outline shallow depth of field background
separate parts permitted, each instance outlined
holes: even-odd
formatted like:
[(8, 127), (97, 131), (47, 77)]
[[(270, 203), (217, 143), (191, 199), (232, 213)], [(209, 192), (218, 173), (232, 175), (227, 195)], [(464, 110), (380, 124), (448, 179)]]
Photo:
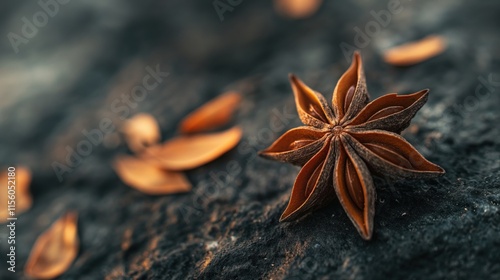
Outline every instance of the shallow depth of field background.
[[(420, 1), (400, 0), (401, 13), (392, 14), (386, 26), (382, 26), (362, 45), (356, 45), (356, 29), (364, 31), (370, 22), (377, 22), (373, 14), (388, 9), (388, 1), (325, 1), (313, 16), (303, 19), (293, 19), (279, 15), (270, 1), (242, 1), (220, 17), (211, 1), (73, 1), (58, 6), (59, 10), (14, 48), (7, 34), (23, 35), (23, 17), (33, 23), (33, 16), (44, 10), (36, 1), (10, 1), (0, 4), (0, 166), (26, 165), (34, 172), (31, 190), (34, 202), (31, 210), (19, 216), (17, 231), (17, 271), (14, 275), (5, 269), (6, 227), (0, 228), (0, 279), (22, 277), (22, 268), (36, 239), (55, 219), (68, 210), (79, 212), (80, 253), (72, 266), (60, 279), (172, 279), (221, 277), (228, 279), (314, 279), (322, 277), (345, 279), (428, 278), (465, 278), (492, 279), (500, 277), (500, 130), (500, 66), (499, 1)], [(425, 157), (446, 169), (447, 175), (435, 180), (392, 183), (381, 180), (375, 183), (378, 192), (373, 241), (362, 241), (338, 203), (320, 210), (302, 221), (289, 224), (278, 223), (299, 168), (258, 158), (256, 152), (266, 147), (285, 131), (299, 124), (287, 73), (295, 73), (311, 87), (330, 98), (337, 80), (350, 64), (340, 47), (342, 43), (361, 49), (368, 86), (372, 99), (389, 92), (408, 93), (427, 88), (431, 90), (429, 100), (413, 121), (414, 129), (402, 133)], [(230, 88), (244, 92), (244, 100), (234, 122), (241, 126), (245, 133), (238, 147), (215, 161), (187, 173), (194, 190), (190, 193), (155, 197), (145, 195), (123, 184), (111, 168), (111, 161), (117, 154), (130, 152), (117, 133), (110, 133), (74, 166), (68, 166), (67, 157), (85, 137), (83, 132), (98, 128), (102, 118), (110, 118), (117, 129), (124, 119), (142, 111), (155, 115), (161, 127), (163, 140), (173, 136), (181, 119), (198, 106)], [(411, 67), (399, 68), (383, 63), (382, 52), (392, 46), (422, 38), (431, 34), (446, 36), (448, 49), (440, 56)], [(142, 101), (129, 103), (124, 100), (134, 87), (141, 84), (149, 66), (170, 73)], [(56, 161), (72, 169), (58, 179), (53, 167)]]

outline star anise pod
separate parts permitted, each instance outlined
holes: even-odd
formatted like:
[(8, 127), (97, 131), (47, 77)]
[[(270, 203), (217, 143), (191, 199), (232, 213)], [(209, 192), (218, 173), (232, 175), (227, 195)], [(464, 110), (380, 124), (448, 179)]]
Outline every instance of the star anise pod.
[(296, 178), (288, 205), (279, 221), (287, 221), (298, 218), (312, 210), (322, 206), (333, 199), (335, 193), (342, 206), (362, 237), (367, 240), (371, 238), (373, 230), (374, 207), (376, 195), (371, 172), (392, 178), (428, 178), (442, 175), (445, 171), (439, 166), (428, 161), (411, 145), (399, 133), (409, 125), (410, 121), (427, 100), (429, 90), (423, 90), (409, 95), (387, 94), (368, 103), (369, 99), (360, 55), (356, 52), (350, 67), (341, 77), (334, 89), (331, 108), (323, 96), (311, 89), (292, 74), (290, 79), (300, 120), (306, 125), (289, 130), (272, 144), (269, 148), (259, 153), (264, 157), (303, 166)]

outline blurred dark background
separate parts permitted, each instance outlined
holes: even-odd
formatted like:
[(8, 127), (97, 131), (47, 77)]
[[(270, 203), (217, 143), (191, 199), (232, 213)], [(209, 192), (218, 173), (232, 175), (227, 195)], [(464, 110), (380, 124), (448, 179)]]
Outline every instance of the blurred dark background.
[[(53, 4), (47, 10), (37, 1), (6, 1), (0, 4), (0, 112), (0, 162), (2, 166), (26, 165), (34, 172), (31, 187), (34, 204), (29, 211), (19, 216), (17, 231), (17, 273), (8, 272), (5, 263), (7, 229), (0, 229), (1, 279), (22, 278), (22, 270), (36, 237), (64, 212), (75, 209), (79, 214), (80, 251), (77, 259), (61, 279), (259, 279), (385, 279), (390, 278), (423, 279), (498, 279), (500, 275), (500, 109), (500, 39), (498, 35), (500, 3), (494, 0), (397, 1), (399, 13), (391, 13), (388, 22), (370, 36), (364, 30), (380, 11), (387, 11), (389, 1), (325, 1), (313, 15), (298, 19), (278, 13), (272, 1), (44, 1)], [(329, 99), (338, 78), (350, 63), (340, 45), (344, 43), (362, 51), (368, 86), (372, 99), (388, 92), (408, 93), (430, 87), (430, 99), (413, 121), (414, 127), (402, 134), (430, 160), (446, 168), (447, 174), (438, 180), (395, 183), (378, 181), (374, 239), (368, 243), (361, 239), (337, 203), (293, 224), (278, 224), (299, 168), (257, 158), (256, 152), (299, 123), (287, 77), (292, 72)], [(240, 90), (246, 96), (235, 121), (245, 130), (240, 146), (217, 160), (187, 173), (194, 188), (190, 194), (150, 197), (122, 184), (109, 165), (116, 154), (129, 152), (117, 132), (106, 134), (104, 140), (59, 180), (53, 163), (66, 164), (66, 158), (84, 137), (82, 131), (96, 129), (103, 118), (109, 118), (117, 128), (124, 119), (138, 112), (149, 112), (159, 120), (164, 140), (174, 135), (179, 121), (192, 110), (228, 89)], [(412, 67), (399, 68), (383, 63), (382, 52), (390, 47), (433, 34), (444, 36), (449, 44), (445, 53)], [(148, 72), (147, 67), (169, 73), (142, 101), (130, 105), (123, 100)], [(367, 35), (366, 45), (356, 45), (357, 28)], [(239, 169), (228, 171), (229, 162), (235, 162)], [(221, 12), (220, 2), (231, 8)], [(117, 111), (117, 104), (128, 108)]]

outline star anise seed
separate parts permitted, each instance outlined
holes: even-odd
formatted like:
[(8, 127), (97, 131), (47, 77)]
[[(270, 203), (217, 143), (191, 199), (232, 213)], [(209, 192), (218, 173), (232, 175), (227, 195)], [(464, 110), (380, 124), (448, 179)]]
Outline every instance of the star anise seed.
[(260, 153), (264, 157), (302, 166), (294, 184), (288, 205), (279, 221), (289, 221), (300, 217), (314, 209), (323, 206), (334, 198), (334, 192), (340, 203), (362, 237), (367, 240), (372, 238), (375, 200), (376, 195), (371, 172), (393, 178), (427, 178), (439, 176), (446, 172), (440, 167), (428, 161), (411, 145), (399, 133), (409, 125), (410, 121), (427, 100), (429, 90), (423, 90), (409, 95), (388, 94), (369, 102), (368, 94), (360, 55), (356, 52), (350, 67), (339, 80), (333, 93), (332, 106), (330, 106), (324, 97), (310, 88), (293, 75), (289, 75), (300, 119), (305, 125), (287, 131), (268, 148)]

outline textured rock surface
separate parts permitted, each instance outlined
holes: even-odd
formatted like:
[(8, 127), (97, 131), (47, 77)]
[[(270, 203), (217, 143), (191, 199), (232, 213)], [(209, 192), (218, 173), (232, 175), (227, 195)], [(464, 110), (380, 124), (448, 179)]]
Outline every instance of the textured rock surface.
[[(391, 21), (361, 47), (369, 90), (373, 98), (389, 92), (408, 93), (425, 88), (431, 88), (429, 102), (417, 115), (404, 136), (430, 160), (446, 168), (447, 174), (436, 180), (392, 183), (381, 179), (376, 182), (377, 194), (374, 240), (367, 242), (362, 240), (338, 204), (320, 210), (297, 222), (282, 224), (277, 222), (286, 205), (298, 168), (258, 158), (255, 152), (265, 147), (285, 131), (299, 124), (287, 78), (289, 72), (295, 73), (313, 88), (329, 96), (348, 63), (340, 48), (341, 41), (355, 46), (355, 26), (363, 30), (375, 18), (370, 12), (388, 9), (384, 0), (374, 7), (372, 1), (327, 1), (316, 15), (306, 20), (288, 20), (277, 16), (268, 1), (243, 1), (220, 20), (210, 1), (188, 4), (183, 1), (93, 1), (67, 3), (15, 54), (6, 36), (1, 43), (0, 161), (2, 165), (24, 164), (34, 170), (32, 189), (34, 204), (30, 211), (19, 216), (17, 231), (17, 273), (9, 273), (5, 266), (7, 228), (1, 228), (1, 280), (22, 277), (22, 270), (35, 239), (57, 218), (70, 208), (78, 211), (81, 248), (77, 260), (61, 279), (180, 279), (189, 278), (212, 279), (311, 279), (322, 278), (351, 279), (471, 279), (500, 279), (500, 67), (498, 1), (401, 1), (402, 12), (391, 15)], [(194, 186), (192, 193), (160, 197), (146, 196), (122, 184), (109, 165), (114, 155), (127, 152), (125, 145), (112, 133), (59, 182), (51, 166), (54, 161), (65, 163), (68, 147), (75, 149), (83, 138), (82, 131), (98, 128), (101, 119), (110, 118), (119, 126), (120, 117), (138, 112), (150, 112), (158, 118), (165, 140), (175, 134), (178, 121), (190, 111), (226, 89), (241, 89), (246, 93), (242, 108), (234, 122), (242, 126), (245, 135), (239, 147), (212, 163), (186, 173)], [(395, 68), (383, 63), (381, 53), (386, 47), (423, 37), (433, 32), (448, 37), (449, 49), (439, 57), (409, 68)], [(136, 106), (116, 112), (113, 102), (130, 93), (133, 87), (142, 83), (146, 66), (171, 73)], [(22, 17), (30, 18), (42, 9), (38, 4), (2, 3), (2, 34), (21, 33)]]

